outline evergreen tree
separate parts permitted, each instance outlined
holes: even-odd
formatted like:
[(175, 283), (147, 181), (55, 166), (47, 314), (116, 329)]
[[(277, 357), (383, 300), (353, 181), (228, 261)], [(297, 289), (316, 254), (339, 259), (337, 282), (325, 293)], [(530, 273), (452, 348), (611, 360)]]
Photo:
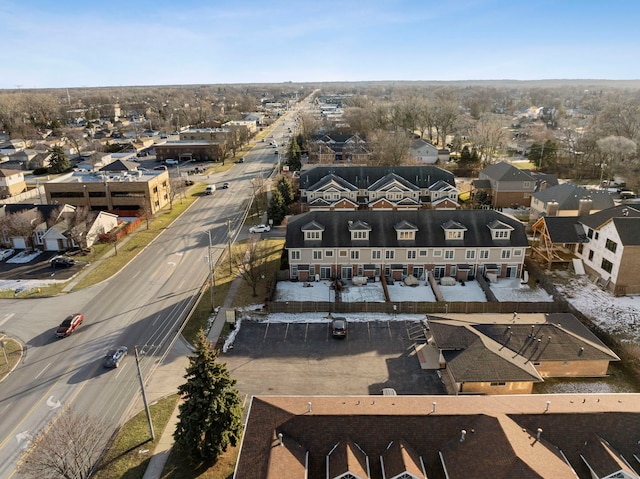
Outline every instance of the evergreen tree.
[(50, 161), (50, 165), (49, 170), (53, 173), (61, 173), (69, 169), (70, 165), (69, 160), (66, 155), (63, 148), (57, 145), (50, 149), (51, 156)]
[(290, 168), (290, 171), (299, 171), (301, 168), (301, 151), (300, 146), (298, 143), (297, 138), (293, 137), (291, 141), (289, 147), (287, 154), (288, 161), (287, 162)]
[(273, 189), (271, 198), (267, 212), (268, 218), (273, 220), (274, 224), (280, 224), (284, 218), (286, 213), (286, 206), (283, 199), (282, 195), (278, 189)]
[(290, 180), (285, 176), (281, 176), (276, 183), (276, 187), (282, 196), (283, 201), (285, 205), (291, 204), (294, 200), (294, 194), (293, 187)]
[(188, 381), (179, 387), (178, 391), (185, 400), (179, 407), (179, 420), (174, 433), (175, 447), (186, 455), (195, 465), (204, 462), (212, 463), (230, 446), (237, 445), (242, 432), (240, 398), (235, 387), (236, 381), (232, 379), (226, 366), (217, 362), (217, 353), (212, 350), (202, 328), (197, 335), (195, 356), (191, 356), (185, 377)]

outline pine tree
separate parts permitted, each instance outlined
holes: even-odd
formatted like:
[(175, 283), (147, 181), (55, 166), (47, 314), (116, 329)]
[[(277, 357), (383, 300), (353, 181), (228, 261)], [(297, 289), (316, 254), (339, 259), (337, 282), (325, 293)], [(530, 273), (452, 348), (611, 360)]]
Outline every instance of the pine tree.
[(179, 392), (184, 399), (179, 408), (178, 422), (174, 436), (176, 449), (183, 452), (194, 464), (213, 463), (230, 446), (236, 446), (242, 433), (240, 398), (235, 387), (236, 381), (230, 377), (226, 364), (217, 363), (217, 353), (212, 350), (203, 330), (197, 334), (195, 355), (189, 358), (190, 363), (185, 376), (187, 382), (179, 387)]
[(277, 188), (272, 191), (271, 199), (268, 207), (267, 214), (268, 218), (273, 219), (274, 224), (280, 224), (284, 218), (286, 214), (286, 206), (283, 199), (282, 195)]
[(291, 204), (294, 200), (294, 194), (293, 187), (290, 180), (286, 176), (282, 176), (277, 180), (276, 187), (282, 196), (284, 204), (287, 205)]
[(49, 168), (52, 173), (61, 173), (69, 169), (70, 163), (62, 147), (55, 145), (50, 150), (51, 155), (50, 160), (50, 166)]

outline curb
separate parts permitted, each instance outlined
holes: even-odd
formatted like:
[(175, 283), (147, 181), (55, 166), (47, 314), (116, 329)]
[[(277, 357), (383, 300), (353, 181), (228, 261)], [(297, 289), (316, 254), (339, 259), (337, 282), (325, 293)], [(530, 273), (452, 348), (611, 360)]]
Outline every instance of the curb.
[[(20, 346), (20, 357), (13, 367), (2, 377), (0, 379), (0, 383), (4, 381), (17, 367), (20, 363), (24, 355), (24, 348), (21, 342), (16, 340), (12, 338), (8, 338), (9, 340), (14, 341)], [(6, 336), (4, 336), (0, 339), (4, 340)]]

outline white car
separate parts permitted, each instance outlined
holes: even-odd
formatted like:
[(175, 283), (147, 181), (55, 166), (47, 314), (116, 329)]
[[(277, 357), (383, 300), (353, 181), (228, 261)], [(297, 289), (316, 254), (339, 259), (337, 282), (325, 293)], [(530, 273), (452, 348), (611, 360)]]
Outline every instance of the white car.
[(250, 227), (249, 230), (250, 233), (256, 233), (269, 232), (271, 228), (269, 225), (268, 225), (260, 224), (262, 225), (258, 225)]

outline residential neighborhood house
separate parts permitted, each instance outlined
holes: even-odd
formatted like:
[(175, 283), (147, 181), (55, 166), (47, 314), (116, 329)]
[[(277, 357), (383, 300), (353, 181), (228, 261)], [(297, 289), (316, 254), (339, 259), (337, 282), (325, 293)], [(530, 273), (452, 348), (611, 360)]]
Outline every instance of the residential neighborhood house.
[(580, 216), (605, 209), (615, 206), (614, 200), (608, 190), (604, 189), (590, 189), (570, 183), (564, 183), (559, 185), (547, 188), (532, 194), (530, 209), (530, 218), (534, 221), (543, 215), (552, 216)]
[(528, 207), (531, 202), (531, 196), (534, 192), (536, 187), (536, 180), (532, 175), (525, 171), (521, 170), (506, 162), (501, 162), (487, 166), (479, 172), (479, 178), (473, 181), (472, 199), (477, 203), (483, 203), (490, 204), (494, 207), (512, 207), (523, 206)]
[(532, 255), (542, 261), (548, 267), (573, 265), (576, 273), (580, 274), (585, 272), (596, 279), (600, 285), (617, 295), (636, 294), (640, 293), (640, 210), (637, 205), (622, 205), (581, 216), (543, 216), (534, 223), (533, 230)]

